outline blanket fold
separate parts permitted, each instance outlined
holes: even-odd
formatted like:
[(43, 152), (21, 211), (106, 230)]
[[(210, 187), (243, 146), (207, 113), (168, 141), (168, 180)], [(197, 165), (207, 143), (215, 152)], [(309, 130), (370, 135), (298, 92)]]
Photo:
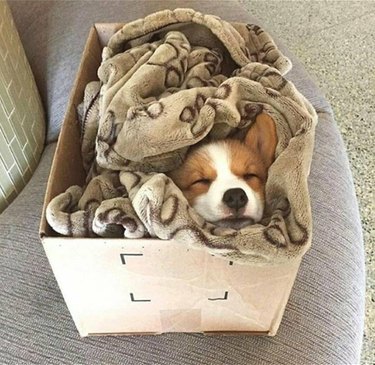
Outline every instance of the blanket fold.
[[(226, 22), (215, 16), (202, 14), (191, 9), (177, 9), (158, 12), (126, 25), (112, 36), (102, 53), (102, 62), (98, 72), (99, 81), (87, 84), (83, 102), (79, 109), (79, 115), (82, 126), (82, 156), (87, 175), (86, 188), (72, 187), (52, 200), (47, 208), (47, 221), (56, 232), (69, 236), (88, 236), (173, 239), (183, 244), (190, 244), (239, 262), (261, 265), (274, 264), (300, 258), (310, 246), (312, 226), (307, 180), (311, 162), (317, 116), (312, 106), (284, 76), (291, 67), (291, 63), (279, 50), (269, 35), (256, 25)], [(190, 147), (203, 141), (243, 135), (257, 119), (265, 113), (275, 122), (278, 139), (276, 158), (270, 169), (266, 187), (266, 212), (260, 223), (237, 230), (219, 227), (205, 221), (189, 205), (182, 193), (165, 173), (174, 169), (182, 163)]]

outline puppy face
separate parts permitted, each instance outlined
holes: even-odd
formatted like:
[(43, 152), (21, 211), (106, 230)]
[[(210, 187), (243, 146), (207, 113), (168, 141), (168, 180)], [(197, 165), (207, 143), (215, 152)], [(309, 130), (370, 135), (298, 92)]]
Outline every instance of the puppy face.
[(260, 221), (263, 215), (265, 186), (268, 169), (273, 161), (277, 140), (275, 128), (273, 120), (267, 114), (261, 114), (247, 134), (244, 142), (228, 139), (210, 143), (193, 150), (187, 157), (183, 165), (177, 170), (172, 172), (170, 176), (182, 191), (192, 207), (205, 219), (216, 224), (236, 228)]

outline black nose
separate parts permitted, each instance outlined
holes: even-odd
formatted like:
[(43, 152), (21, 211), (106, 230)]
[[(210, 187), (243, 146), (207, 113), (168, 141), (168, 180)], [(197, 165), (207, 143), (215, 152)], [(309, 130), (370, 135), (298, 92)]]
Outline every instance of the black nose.
[(247, 196), (244, 190), (240, 188), (233, 188), (235, 189), (230, 189), (225, 192), (223, 196), (223, 202), (230, 208), (238, 210), (243, 207), (247, 204), (248, 200)]

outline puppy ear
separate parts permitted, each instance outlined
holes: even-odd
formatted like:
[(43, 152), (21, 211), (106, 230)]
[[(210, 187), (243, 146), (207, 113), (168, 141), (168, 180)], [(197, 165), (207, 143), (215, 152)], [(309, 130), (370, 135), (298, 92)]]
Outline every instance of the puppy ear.
[(275, 122), (269, 115), (265, 113), (260, 113), (256, 118), (256, 120), (250, 128), (245, 138), (245, 144), (258, 152), (265, 164), (267, 169), (268, 169), (273, 162), (275, 158), (275, 152), (278, 140), (276, 130)]

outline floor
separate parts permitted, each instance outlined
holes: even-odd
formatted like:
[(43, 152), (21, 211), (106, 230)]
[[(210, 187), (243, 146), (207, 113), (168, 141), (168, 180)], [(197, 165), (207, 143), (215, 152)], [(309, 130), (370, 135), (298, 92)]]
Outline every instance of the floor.
[(375, 1), (322, 1), (248, 0), (239, 0), (248, 10), (272, 34), (277, 35), (302, 62), (331, 102), (340, 129), (346, 144), (351, 165), (362, 219), (366, 253), (367, 281), (367, 302), (365, 331), (361, 365), (375, 364), (375, 224), (373, 187), (375, 166), (375, 72), (373, 59), (375, 46)]

